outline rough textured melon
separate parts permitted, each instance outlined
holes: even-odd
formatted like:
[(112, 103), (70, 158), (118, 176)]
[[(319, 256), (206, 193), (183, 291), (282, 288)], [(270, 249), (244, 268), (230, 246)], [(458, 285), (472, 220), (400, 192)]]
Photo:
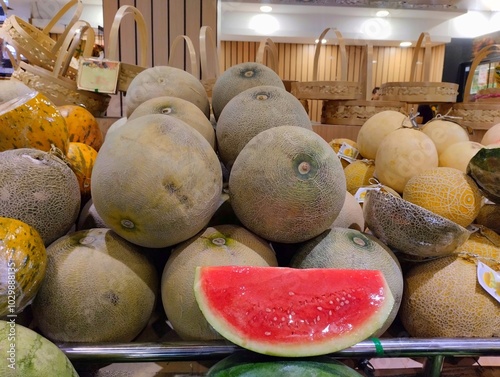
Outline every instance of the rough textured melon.
[(196, 266), (205, 266), (234, 265), (263, 266), (277, 266), (277, 260), (271, 247), (263, 240), (239, 225), (219, 225), (214, 227), (210, 227), (191, 239), (175, 247), (166, 264), (162, 275), (161, 288), (163, 306), (168, 319), (176, 332), (184, 340), (209, 340), (222, 338), (207, 322), (199, 309), (195, 299), (193, 288)]
[(406, 182), (412, 177), (427, 169), (438, 166), (438, 155), (436, 147), (433, 141), (425, 134), (418, 130), (406, 128), (393, 131), (383, 139), (379, 145), (375, 159), (375, 174), (381, 183), (390, 187), (399, 193), (402, 193)]
[(127, 117), (142, 103), (151, 98), (165, 96), (172, 96), (181, 98), (189, 101), (196, 105), (209, 119), (210, 115), (210, 103), (205, 89), (201, 81), (188, 72), (181, 69), (170, 66), (160, 66), (162, 65), (147, 68), (134, 77), (130, 83), (125, 100), (126, 113)]
[(490, 200), (498, 204), (500, 203), (500, 146), (490, 148), (486, 147), (479, 150), (471, 159), (467, 167), (467, 173), (475, 182), (479, 187), (484, 196)]
[[(0, 319), (0, 348), (5, 353), (0, 360), (0, 375), (4, 377), (39, 377), (46, 376), (69, 377), (78, 377), (78, 374), (65, 354), (53, 343), (34, 331), (24, 326), (6, 321)], [(12, 351), (11, 344), (16, 344), (13, 353)], [(15, 368), (10, 367), (13, 363)]]
[(453, 253), (455, 249), (466, 241), (471, 234), (467, 229), (451, 221), (428, 210), (387, 192), (371, 190), (366, 195), (363, 210), (367, 226), (372, 233), (385, 244), (403, 253), (423, 257), (432, 257), (445, 255)]
[(0, 217), (0, 281), (3, 283), (0, 286), (0, 318), (10, 314), (15, 314), (19, 313), (29, 304), (36, 294), (45, 275), (47, 260), (46, 250), (42, 239), (35, 229), (22, 221), (10, 218)]
[(34, 91), (0, 104), (0, 151), (18, 148), (34, 148), (49, 152), (53, 146), (61, 150), (64, 155), (67, 151), (69, 136), (68, 129), (64, 118), (59, 112), (54, 104), (44, 94)]
[(348, 192), (346, 194), (344, 204), (339, 214), (332, 224), (331, 228), (335, 227), (355, 229), (360, 231), (364, 231), (365, 227), (365, 223), (362, 206), (360, 204), (354, 196)]
[(194, 287), (196, 299), (204, 316), (211, 325), (228, 340), (246, 349), (259, 353), (277, 356), (295, 357), (325, 355), (351, 346), (367, 338), (383, 325), (390, 313), (394, 303), (393, 297), (382, 272), (373, 270), (313, 269), (303, 269), (275, 267), (222, 266), (224, 267), (197, 267)]
[(270, 241), (289, 243), (299, 242), (310, 239), (329, 228), (340, 212), (345, 201), (346, 189), (345, 177), (339, 159), (325, 140), (312, 131), (300, 127), (290, 126), (279, 126), (261, 132), (249, 141), (239, 154), (232, 168), (229, 180), (229, 191), (232, 208), (239, 219), (246, 227), (258, 235)]
[(80, 142), (89, 145), (98, 152), (103, 143), (104, 137), (97, 120), (91, 112), (85, 108), (78, 105), (68, 104), (58, 106), (57, 109), (64, 118), (68, 129), (69, 137), (69, 142)]
[(225, 106), (218, 119), (216, 127), (217, 142), (220, 159), (227, 167), (231, 167), (239, 153), (252, 137), (265, 130), (273, 127), (287, 125), (301, 127), (312, 130), (312, 126), (309, 116), (298, 99), (284, 89), (274, 86), (260, 85), (243, 91), (232, 98)]
[(422, 129), (422, 132), (428, 136), (434, 142), (439, 156), (446, 148), (455, 143), (469, 141), (469, 135), (465, 128), (454, 122), (441, 119), (435, 119), (426, 123)]
[(395, 255), (389, 248), (376, 238), (372, 236), (353, 229), (339, 228), (332, 228), (311, 240), (300, 245), (290, 262), (290, 266), (296, 268), (326, 268), (349, 269), (366, 269), (382, 271), (393, 296), (395, 302), (390, 314), (381, 329), (377, 330), (374, 336), (381, 336), (390, 326), (396, 317), (400, 306), (403, 293), (403, 276), (401, 267)]
[(402, 198), (408, 201), (424, 208), (450, 220), (464, 227), (469, 226), (474, 220), (478, 214), (483, 202), (481, 193), (474, 181), (463, 172), (454, 168), (442, 167), (438, 167), (425, 170), (409, 179), (404, 188)]
[(168, 115), (182, 120), (199, 132), (210, 144), (215, 149), (215, 130), (210, 121), (200, 109), (194, 104), (184, 99), (171, 96), (163, 96), (149, 99), (140, 104), (130, 115), (127, 119), (131, 120), (144, 115), (159, 114)]
[(374, 160), (380, 143), (386, 135), (395, 130), (401, 128), (408, 119), (406, 115), (400, 112), (392, 110), (385, 110), (375, 114), (366, 120), (360, 128), (356, 141), (360, 153), (364, 158)]
[(464, 141), (455, 143), (446, 148), (439, 156), (439, 166), (450, 167), (458, 169), (465, 173), (466, 173), (468, 164), (470, 160), (483, 146), (482, 144), (472, 141)]
[(72, 233), (58, 239), (47, 248), (48, 261), (46, 275), (41, 287), (32, 305), (33, 315), (42, 335), (53, 341), (64, 342), (128, 342), (134, 339), (146, 325), (152, 313), (156, 300), (158, 288), (158, 276), (155, 268), (151, 263), (140, 251), (138, 247), (126, 241), (108, 229), (91, 229)]
[(255, 62), (244, 62), (230, 67), (220, 74), (215, 83), (212, 90), (212, 110), (215, 118), (217, 121), (223, 109), (226, 105), (233, 97), (247, 89), (257, 86), (264, 85), (270, 85), (285, 89), (285, 85), (277, 73), (263, 64)]
[(54, 155), (37, 149), (27, 148), (8, 150), (0, 153), (0, 216), (18, 219), (32, 226), (38, 231), (46, 246), (69, 231), (77, 219), (80, 208), (81, 201), (79, 185), (76, 176), (68, 165)]
[(18, 97), (22, 96), (31, 92), (33, 92), (33, 90), (22, 82), (18, 80), (12, 79), (2, 79), (0, 82), (0, 103), (6, 102)]
[(222, 175), (220, 163), (214, 150), (202, 135), (179, 119), (157, 114), (140, 117), (130, 121), (107, 137), (96, 159), (92, 174), (91, 190), (93, 202), (98, 213), (106, 224), (127, 240), (142, 246), (160, 248), (173, 245), (192, 237), (204, 228), (218, 207), (222, 188)]
[(353, 195), (355, 195), (359, 188), (375, 183), (374, 177), (375, 169), (375, 165), (373, 160), (362, 159), (360, 160), (354, 161), (344, 168), (344, 172), (346, 179), (346, 185), (347, 191)]
[(87, 144), (80, 142), (69, 142), (68, 151), (66, 155), (71, 168), (76, 176), (79, 184), (82, 200), (89, 200), (91, 193), (91, 179), (93, 166), (98, 153), (94, 148)]

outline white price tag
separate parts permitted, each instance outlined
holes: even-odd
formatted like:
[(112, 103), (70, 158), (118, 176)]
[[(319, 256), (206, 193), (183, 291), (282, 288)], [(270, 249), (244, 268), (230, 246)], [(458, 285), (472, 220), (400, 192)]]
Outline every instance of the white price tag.
[(484, 289), (500, 303), (500, 273), (494, 270), (482, 262), (478, 262), (477, 271), (477, 275), (479, 283)]

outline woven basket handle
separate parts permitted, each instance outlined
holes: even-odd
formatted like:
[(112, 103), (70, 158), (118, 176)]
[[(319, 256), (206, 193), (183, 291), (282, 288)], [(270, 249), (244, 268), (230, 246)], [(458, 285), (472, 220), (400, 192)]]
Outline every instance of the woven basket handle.
[(474, 75), (474, 73), (481, 61), (491, 54), (500, 52), (500, 44), (492, 44), (494, 45), (489, 45), (482, 48), (477, 54), (474, 58), (470, 68), (469, 72), (464, 91), (463, 102), (470, 102), (470, 92)]
[(256, 55), (256, 62), (264, 65), (264, 56), (267, 51), (268, 59), (272, 61), (270, 69), (271, 67), (278, 74), (278, 51), (277, 47), (273, 41), (269, 38), (264, 38), (260, 43)]
[(139, 61), (139, 65), (143, 67), (147, 67), (147, 55), (148, 51), (147, 47), (148, 43), (148, 36), (146, 24), (143, 14), (136, 8), (130, 5), (123, 5), (116, 12), (110, 31), (108, 44), (109, 52), (107, 55), (108, 59), (112, 60), (119, 61), (119, 29), (123, 18), (128, 14), (133, 14), (140, 40)]
[[(77, 48), (82, 40), (84, 33), (87, 37), (87, 41), (95, 41), (95, 31), (87, 21), (78, 20), (70, 29), (61, 47), (61, 50), (56, 60), (52, 74), (55, 77), (64, 76), (69, 68), (71, 61), (75, 54)], [(83, 57), (90, 57), (92, 53), (93, 43), (86, 43), (86, 45), (83, 53)]]
[(190, 58), (191, 70), (191, 74), (195, 76), (195, 77), (199, 77), (199, 71), (196, 51), (194, 45), (192, 41), (188, 36), (184, 35), (178, 35), (173, 41), (171, 45), (170, 52), (170, 56), (168, 61), (168, 65), (171, 66), (173, 62), (174, 52), (175, 52), (180, 41), (184, 40), (188, 49), (189, 54)]
[(423, 81), (427, 82), (430, 81), (431, 54), (431, 40), (429, 34), (423, 31), (420, 35), (415, 48), (412, 61), (410, 76), (410, 82), (416, 82), (416, 69), (418, 58), (419, 53), (423, 44), (424, 51), (423, 74)]
[(8, 12), (8, 7), (4, 1), (5, 0), (0, 0), (0, 5), (2, 9), (5, 16), (7, 16)]
[[(336, 36), (339, 43), (339, 47), (341, 56), (341, 74), (340, 81), (347, 81), (347, 56), (345, 44), (342, 34), (336, 29), (332, 29)], [(318, 43), (316, 44), (314, 57), (313, 70), (313, 76), (312, 80), (317, 82), (318, 70), (318, 65), (321, 47), (321, 42), (331, 28), (326, 28), (321, 34), (318, 39)]]
[(200, 51), (201, 71), (202, 79), (206, 79), (209, 71), (208, 66), (208, 51), (210, 48), (213, 54), (214, 72), (215, 78), (218, 78), (220, 74), (219, 60), (216, 45), (213, 29), (208, 26), (202, 26), (200, 29), (199, 42), (200, 40)]
[(64, 31), (58, 39), (53, 47), (53, 51), (58, 51), (61, 46), (71, 27), (80, 19), (83, 9), (83, 5), (82, 0), (70, 0), (56, 13), (47, 25), (43, 28), (42, 32), (48, 35), (52, 29), (66, 13), (76, 5), (73, 15), (71, 19), (67, 25)]

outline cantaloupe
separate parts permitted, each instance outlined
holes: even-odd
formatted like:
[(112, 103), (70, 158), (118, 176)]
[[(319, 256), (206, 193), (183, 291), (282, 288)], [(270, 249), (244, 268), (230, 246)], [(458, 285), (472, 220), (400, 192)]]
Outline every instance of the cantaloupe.
[(28, 93), (33, 92), (33, 89), (32, 89), (26, 85), (21, 81), (12, 78), (10, 79), (6, 79), (0, 80), (0, 103), (6, 102), (11, 100), (17, 97), (24, 95)]
[(439, 156), (447, 147), (458, 142), (464, 142), (469, 141), (469, 134), (464, 128), (457, 123), (447, 120), (439, 119), (435, 119), (423, 125), (422, 132), (429, 136), (436, 146), (437, 151)]
[(228, 102), (220, 114), (217, 122), (216, 129), (217, 142), (220, 159), (227, 167), (231, 167), (239, 153), (252, 137), (263, 131), (272, 127), (285, 125), (301, 127), (312, 130), (312, 126), (309, 116), (297, 98), (282, 88), (266, 85), (262, 85), (247, 89), (236, 95)]
[(0, 216), (18, 219), (30, 225), (38, 231), (46, 246), (69, 231), (77, 219), (81, 202), (80, 190), (77, 178), (69, 166), (61, 159), (53, 154), (32, 148), (22, 148), (4, 151), (0, 153)]
[(80, 142), (91, 146), (94, 150), (99, 151), (104, 139), (103, 133), (95, 116), (88, 110), (82, 106), (71, 104), (57, 106), (57, 109), (64, 118), (68, 129), (69, 137), (69, 142)]
[(461, 142), (457, 142), (449, 146), (443, 151), (439, 155), (439, 166), (449, 167), (459, 169), (466, 174), (467, 166), (470, 160), (483, 146), (483, 145), (477, 142), (471, 141), (463, 141)]
[(360, 231), (364, 231), (365, 227), (365, 222), (362, 207), (355, 197), (351, 193), (347, 192), (346, 193), (344, 204), (339, 214), (330, 227), (334, 227), (347, 228), (354, 229)]
[(71, 233), (58, 239), (47, 248), (48, 261), (45, 279), (32, 305), (33, 316), (42, 335), (53, 341), (62, 342), (129, 342), (135, 338), (147, 324), (155, 306), (158, 289), (158, 276), (155, 268), (145, 255), (141, 253), (141, 249), (125, 240), (109, 229), (91, 229)]
[(215, 83), (212, 90), (212, 110), (215, 118), (217, 121), (225, 105), (236, 95), (247, 89), (257, 86), (264, 85), (276, 86), (285, 89), (285, 85), (277, 73), (270, 68), (263, 64), (255, 62), (243, 62), (230, 67), (220, 74)]
[(213, 227), (209, 227), (191, 239), (182, 243), (175, 247), (166, 264), (162, 275), (161, 286), (162, 302), (167, 318), (178, 335), (184, 340), (202, 340), (223, 339), (208, 323), (199, 309), (195, 299), (193, 287), (196, 266), (231, 265), (270, 266), (277, 266), (277, 261), (273, 250), (267, 242), (241, 226), (237, 225), (218, 225)]
[(265, 239), (276, 242), (293, 243), (307, 240), (321, 233), (329, 227), (339, 214), (345, 201), (346, 185), (341, 163), (329, 144), (320, 136), (312, 131), (301, 127), (289, 126), (277, 126), (261, 132), (249, 141), (236, 158), (229, 177), (229, 191), (232, 208), (240, 221), (250, 230)]
[(374, 175), (375, 171), (375, 164), (373, 160), (363, 159), (354, 161), (347, 166), (344, 167), (344, 172), (346, 179), (346, 183), (347, 191), (353, 195), (355, 195), (358, 189), (362, 187), (370, 185), (375, 183)]

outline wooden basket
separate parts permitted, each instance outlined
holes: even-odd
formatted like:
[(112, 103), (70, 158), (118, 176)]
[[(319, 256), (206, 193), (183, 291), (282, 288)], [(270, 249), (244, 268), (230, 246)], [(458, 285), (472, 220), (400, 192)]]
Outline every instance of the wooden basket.
[[(315, 50), (313, 68), (313, 74), (312, 81), (308, 82), (295, 82), (291, 83), (291, 93), (299, 99), (318, 100), (352, 100), (364, 98), (364, 84), (361, 80), (360, 82), (347, 81), (347, 54), (343, 38), (339, 30), (333, 29), (339, 43), (339, 48), (341, 55), (341, 73), (340, 80), (336, 81), (318, 81), (318, 65), (321, 47), (321, 41), (316, 45)], [(331, 28), (327, 28), (320, 34), (319, 41), (323, 39)]]
[[(51, 20), (44, 29), (39, 29), (23, 19), (13, 14), (7, 18), (0, 29), (0, 38), (3, 39), (16, 50), (18, 54), (22, 54), (31, 64), (52, 70), (56, 61), (64, 40), (72, 26), (78, 21), (81, 15), (83, 8), (82, 0), (69, 0), (57, 13)], [(69, 10), (75, 7), (73, 15), (64, 32), (57, 41), (50, 37), (49, 33), (53, 27), (60, 19), (64, 15), (70, 11)]]
[(126, 92), (132, 80), (141, 72), (146, 69), (148, 53), (148, 34), (145, 19), (141, 12), (133, 6), (129, 5), (123, 5), (116, 11), (109, 35), (108, 46), (109, 51), (106, 55), (107, 59), (116, 61), (120, 61), (119, 54), (119, 29), (122, 22), (123, 18), (130, 14), (133, 16), (137, 27), (137, 34), (140, 38), (139, 61), (139, 65), (136, 65), (124, 62), (120, 62), (120, 72), (117, 85), (117, 90), (121, 92)]
[[(413, 56), (409, 82), (391, 82), (383, 83), (380, 88), (380, 96), (382, 100), (395, 101), (400, 101), (412, 104), (431, 103), (455, 103), (458, 93), (458, 84), (443, 82), (430, 82), (431, 48), (431, 43), (429, 34), (424, 32), (420, 36), (417, 42)], [(416, 82), (416, 72), (418, 56), (424, 42), (423, 82)]]
[(470, 93), (474, 73), (480, 62), (488, 56), (495, 53), (500, 53), (500, 44), (494, 44), (485, 47), (480, 50), (475, 57), (471, 65), (468, 77), (465, 85), (463, 102), (453, 104), (449, 115), (457, 118), (458, 123), (465, 127), (469, 128), (474, 134), (478, 134), (476, 138), (481, 138), (490, 127), (500, 122), (500, 97), (495, 100), (488, 100), (473, 102)]
[[(200, 50), (201, 76), (201, 81), (204, 86), (208, 96), (210, 99), (212, 96), (212, 89), (220, 74), (219, 58), (216, 45), (215, 36), (212, 28), (208, 26), (201, 26), (199, 36)], [(213, 69), (210, 70), (209, 65), (209, 50), (212, 55)], [(210, 75), (211, 71), (214, 74)]]
[(76, 81), (66, 76), (71, 61), (84, 33), (92, 29), (88, 22), (79, 20), (72, 26), (63, 43), (61, 48), (61, 52), (56, 60), (53, 71), (44, 68), (23, 62), (20, 62), (17, 68), (12, 75), (12, 79), (16, 79), (22, 82), (31, 88), (44, 94), (57, 106), (68, 104), (72, 104), (81, 105), (91, 112), (94, 116), (99, 117), (103, 116), (107, 109), (111, 97), (106, 94), (87, 91), (77, 89)]

